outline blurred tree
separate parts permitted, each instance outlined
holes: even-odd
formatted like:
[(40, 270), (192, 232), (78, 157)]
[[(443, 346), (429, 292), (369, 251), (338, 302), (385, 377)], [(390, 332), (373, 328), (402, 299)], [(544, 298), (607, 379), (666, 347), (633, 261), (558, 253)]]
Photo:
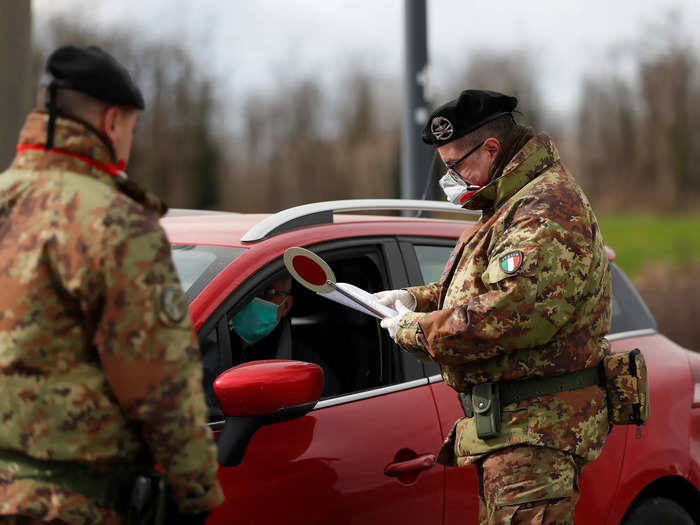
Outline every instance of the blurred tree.
[(694, 147), (697, 151), (698, 145), (691, 142), (695, 135), (692, 129), (697, 121), (690, 117), (698, 115), (699, 108), (691, 107), (693, 91), (699, 88), (693, 85), (693, 71), (696, 66), (695, 58), (689, 48), (674, 46), (661, 56), (640, 64), (641, 89), (645, 112), (644, 121), (644, 149), (650, 156), (648, 160), (650, 179), (661, 195), (667, 196), (671, 205), (683, 206), (690, 195), (691, 185), (690, 159)]
[(213, 83), (200, 68), (182, 43), (173, 39), (166, 42), (150, 42), (124, 31), (95, 31), (68, 19), (58, 17), (49, 21), (48, 30), (36, 44), (43, 64), (50, 50), (65, 44), (98, 45), (112, 54), (126, 66), (143, 92), (147, 107), (138, 122), (128, 173), (131, 177), (144, 183), (174, 207), (221, 207), (219, 186), (222, 175), (222, 156), (219, 143), (213, 134), (212, 127), (215, 111), (211, 87)]
[(195, 113), (194, 144), (190, 169), (191, 173), (189, 186), (195, 189), (193, 207), (201, 209), (216, 209), (220, 204), (220, 188), (222, 157), (218, 143), (214, 139), (209, 128), (208, 117), (213, 114), (213, 101), (210, 85), (206, 82), (201, 85), (198, 102), (198, 107)]
[(323, 106), (323, 100), (321, 89), (315, 80), (304, 79), (290, 89), (290, 103), (282, 106), (287, 110), (281, 112), (280, 123), (287, 125), (289, 134), (301, 141), (312, 140), (319, 137), (321, 133), (320, 125)]
[(285, 83), (278, 92), (256, 93), (245, 100), (242, 111), (244, 118), (243, 127), (248, 154), (238, 156), (239, 170), (227, 193), (227, 199), (237, 211), (274, 211), (294, 205), (315, 201), (364, 197), (386, 197), (395, 195), (393, 175), (397, 161), (398, 127), (394, 126), (387, 130), (376, 126), (375, 111), (377, 96), (373, 88), (371, 77), (363, 70), (353, 69), (343, 76), (343, 92), (348, 95), (339, 98), (337, 108), (328, 104), (320, 85), (312, 79), (302, 79)]
[(697, 57), (680, 27), (678, 16), (672, 14), (659, 25), (648, 30), (640, 43), (632, 49), (637, 73), (636, 84), (623, 80), (614, 66), (611, 74), (586, 79), (578, 117), (578, 132), (580, 152), (577, 168), (587, 190), (607, 207), (628, 208), (683, 209), (693, 205), (700, 196), (700, 131), (695, 124), (700, 116), (700, 80), (698, 76)]
[(546, 123), (548, 118), (541, 97), (536, 80), (536, 70), (533, 61), (527, 52), (523, 51), (512, 53), (489, 51), (478, 51), (470, 56), (467, 66), (462, 75), (457, 77), (458, 81), (454, 94), (466, 88), (494, 90), (518, 97), (518, 110), (523, 113), (525, 122), (536, 130), (540, 130)]
[(18, 133), (34, 98), (34, 88), (30, 78), (31, 60), (31, 4), (29, 0), (21, 1), (3, 0), (2, 5), (2, 14), (0, 18), (0, 94), (0, 170), (4, 170), (14, 156)]
[(377, 112), (375, 97), (372, 88), (372, 79), (366, 72), (359, 70), (351, 71), (343, 83), (344, 88), (348, 96), (343, 98), (340, 110), (341, 116), (341, 139), (353, 144), (368, 140), (377, 130), (376, 116)]
[(584, 97), (578, 113), (578, 137), (580, 150), (575, 171), (588, 195), (603, 205), (613, 205), (620, 195), (633, 190), (638, 183), (639, 171), (635, 168), (638, 161), (636, 150), (638, 113), (635, 108), (631, 88), (619, 78), (606, 77), (597, 79), (589, 78), (584, 80)]

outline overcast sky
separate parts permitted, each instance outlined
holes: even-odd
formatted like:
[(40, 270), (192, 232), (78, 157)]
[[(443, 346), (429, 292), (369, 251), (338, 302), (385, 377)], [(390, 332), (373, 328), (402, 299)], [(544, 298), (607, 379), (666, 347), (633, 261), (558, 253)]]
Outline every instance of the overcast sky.
[[(34, 0), (33, 7), (37, 28), (51, 14), (63, 11), (89, 24), (139, 27), (146, 39), (175, 34), (193, 47), (195, 57), (204, 62), (218, 77), (224, 90), (236, 97), (256, 89), (267, 89), (280, 83), (280, 79), (313, 76), (330, 83), (347, 62), (357, 64), (384, 78), (400, 78), (403, 70), (403, 0), (238, 0), (226, 2), (219, 0), (104, 0), (100, 2), (81, 0)], [(640, 36), (653, 33), (649, 27), (663, 21), (673, 8), (682, 12), (683, 28), (695, 47), (700, 49), (700, 35), (693, 31), (700, 21), (700, 3), (696, 0), (595, 0), (501, 1), (428, 0), (428, 46), (432, 69), (431, 82), (438, 84), (466, 65), (470, 53), (476, 50), (508, 51), (526, 48), (536, 59), (538, 86), (550, 109), (561, 113), (573, 110), (579, 101), (581, 80), (584, 75), (602, 73), (614, 67), (630, 75), (625, 61), (610, 62), (611, 51), (639, 41)], [(644, 45), (655, 46), (651, 39)]]

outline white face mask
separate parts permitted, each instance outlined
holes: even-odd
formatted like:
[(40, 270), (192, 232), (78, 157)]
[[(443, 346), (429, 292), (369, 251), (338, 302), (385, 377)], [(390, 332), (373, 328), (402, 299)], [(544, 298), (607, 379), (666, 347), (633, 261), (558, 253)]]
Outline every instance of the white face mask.
[(455, 176), (448, 170), (443, 177), (439, 180), (439, 184), (445, 194), (448, 201), (460, 207), (464, 203), (463, 199), (468, 193), (472, 193), (480, 189), (482, 186), (473, 185), (469, 185), (460, 178)]

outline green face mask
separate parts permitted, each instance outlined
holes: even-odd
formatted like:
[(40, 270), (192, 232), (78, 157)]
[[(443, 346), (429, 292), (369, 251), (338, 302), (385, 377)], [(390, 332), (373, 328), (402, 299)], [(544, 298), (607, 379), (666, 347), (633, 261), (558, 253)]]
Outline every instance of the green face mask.
[(253, 344), (259, 341), (272, 332), (278, 323), (278, 317), (277, 317), (279, 306), (274, 303), (256, 297), (252, 300), (239, 312), (232, 318), (231, 323), (233, 328), (243, 340), (249, 344)]

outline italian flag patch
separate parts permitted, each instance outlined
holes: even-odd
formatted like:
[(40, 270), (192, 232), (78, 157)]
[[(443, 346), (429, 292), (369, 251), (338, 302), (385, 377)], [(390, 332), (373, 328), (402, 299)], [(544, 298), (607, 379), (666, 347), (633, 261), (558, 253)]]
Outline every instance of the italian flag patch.
[(515, 251), (510, 253), (509, 253), (500, 258), (500, 265), (504, 272), (511, 274), (515, 272), (520, 266), (523, 260), (523, 256), (521, 251)]

